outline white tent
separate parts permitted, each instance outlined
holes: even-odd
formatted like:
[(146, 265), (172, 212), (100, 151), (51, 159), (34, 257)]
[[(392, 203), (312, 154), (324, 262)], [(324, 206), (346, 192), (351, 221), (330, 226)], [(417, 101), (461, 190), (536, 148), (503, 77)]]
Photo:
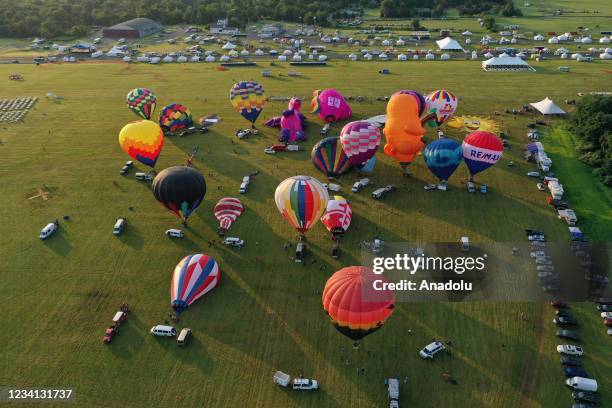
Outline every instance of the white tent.
[(389, 40), (383, 40), (382, 43), (383, 46), (387, 46), (391, 45), (391, 41)]
[(295, 54), (293, 57), (293, 61), (297, 62), (301, 62), (302, 60), (302, 56), (299, 54)]
[(464, 36), (471, 36), (473, 35), (472, 32), (471, 32), (468, 30), (465, 31), (461, 34)]
[(559, 43), (559, 39), (557, 37), (553, 37), (548, 40), (549, 45), (550, 44), (557, 44)]
[(379, 56), (379, 59), (383, 60), (387, 60), (388, 59), (388, 55), (387, 54), (383, 52), (383, 54), (382, 52)]
[(352, 53), (347, 57), (351, 60), (354, 61), (355, 61), (359, 58), (358, 57), (356, 54)]
[(495, 56), (490, 52), (488, 52), (484, 54), (484, 57), (487, 58), (492, 58)]
[(601, 53), (599, 56), (600, 59), (608, 60), (612, 59), (612, 54), (605, 53)]
[(329, 58), (325, 55), (319, 55), (318, 60), (321, 62), (323, 62), (327, 60)]
[(198, 55), (194, 56), (191, 58), (191, 62), (200, 62), (201, 59), (200, 56), (196, 56)]
[(502, 56), (494, 57), (482, 62), (482, 66), (483, 70), (488, 71), (502, 70), (503, 71), (521, 71), (534, 70), (529, 64), (522, 59), (518, 57)]
[(471, 59), (478, 59), (478, 55), (477, 51), (472, 51), (471, 55)]
[(405, 41), (404, 40), (400, 38), (400, 40), (399, 38), (396, 42), (396, 46), (403, 46), (405, 45)]
[(228, 62), (230, 61), (230, 57), (226, 55), (224, 55), (220, 57), (220, 62)]
[(604, 44), (610, 43), (610, 38), (608, 37), (603, 37), (599, 39), (599, 43), (606, 43)]
[(281, 56), (278, 56), (278, 61), (283, 62), (287, 61), (287, 56), (283, 55), (279, 55)]
[(249, 56), (250, 52), (247, 50), (245, 49), (243, 50), (239, 53), (243, 56)]
[(544, 35), (538, 34), (533, 37), (534, 42), (535, 41), (544, 41), (545, 39)]
[(233, 58), (238, 56), (239, 54), (236, 50), (232, 50), (228, 52), (228, 55)]
[(131, 58), (128, 56), (124, 56), (122, 60), (127, 63), (131, 62)]
[(522, 59), (526, 58), (527, 56), (527, 54), (526, 53), (521, 51), (521, 52), (518, 53), (517, 56), (518, 57)]
[(264, 55), (264, 51), (260, 49), (258, 49), (253, 53), (257, 56), (262, 56)]
[(284, 50), (283, 53), (283, 55), (288, 56), (290, 56), (294, 53), (290, 50)]
[(236, 45), (231, 43), (232, 42), (228, 42), (221, 48), (224, 50), (233, 50), (238, 47)]
[(592, 43), (592, 39), (589, 37), (584, 37), (581, 39), (581, 43), (585, 44)]
[(425, 57), (426, 60), (434, 60), (435, 58), (434, 54), (432, 53), (427, 53)]
[(165, 63), (169, 63), (173, 62), (173, 58), (170, 56), (168, 55), (166, 56), (161, 60)]
[(568, 54), (566, 53), (564, 53), (560, 55), (561, 59), (566, 59), (568, 58)]
[(208, 55), (207, 57), (206, 55), (205, 62), (213, 62), (215, 61), (215, 57), (212, 55)]
[(182, 63), (187, 62), (187, 57), (185, 56), (180, 56), (177, 58), (177, 62), (178, 62)]
[(418, 54), (414, 54), (413, 56), (413, 60), (418, 60), (419, 59), (419, 55)]
[(399, 62), (400, 61), (405, 61), (407, 60), (407, 56), (406, 55), (402, 53), (403, 54), (399, 54), (397, 58)]
[(459, 43), (455, 40), (449, 37), (445, 37), (445, 38), (436, 41), (437, 44), (440, 50), (447, 51), (463, 51), (463, 49)]
[(466, 45), (470, 45), (471, 44), (471, 40), (470, 38), (466, 38), (465, 43)]
[(445, 53), (441, 55), (440, 59), (443, 60), (450, 60), (451, 58), (450, 54), (446, 53)]
[(547, 96), (544, 100), (529, 104), (533, 107), (543, 115), (562, 115), (567, 113), (560, 108), (550, 99)]

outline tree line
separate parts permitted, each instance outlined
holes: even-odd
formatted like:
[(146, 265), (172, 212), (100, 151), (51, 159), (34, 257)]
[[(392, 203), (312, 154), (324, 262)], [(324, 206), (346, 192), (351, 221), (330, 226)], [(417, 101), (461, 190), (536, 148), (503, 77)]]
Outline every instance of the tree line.
[(569, 128), (576, 138), (577, 151), (581, 160), (592, 167), (601, 180), (608, 186), (612, 186), (612, 97), (605, 95), (588, 95), (580, 99), (576, 106), (576, 110), (569, 116)]

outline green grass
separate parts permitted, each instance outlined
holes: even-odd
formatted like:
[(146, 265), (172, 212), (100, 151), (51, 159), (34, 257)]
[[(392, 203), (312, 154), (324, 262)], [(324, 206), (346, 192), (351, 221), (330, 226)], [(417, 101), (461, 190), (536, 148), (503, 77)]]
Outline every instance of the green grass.
[[(193, 406), (372, 407), (386, 404), (382, 380), (391, 375), (410, 378), (401, 388), (402, 405), (425, 407), (557, 407), (569, 405), (570, 398), (562, 383), (549, 307), (539, 304), (468, 303), (400, 304), (384, 329), (368, 337), (358, 352), (330, 324), (321, 307), (320, 291), (333, 270), (360, 262), (358, 242), (379, 232), (388, 241), (453, 241), (466, 234), (475, 242), (524, 241), (523, 228), (540, 227), (554, 240), (567, 241), (567, 230), (524, 174), (532, 167), (522, 160), (526, 126), (533, 116), (499, 116), (512, 144), (500, 163), (477, 178), (490, 186), (489, 196), (467, 195), (461, 181), (468, 175), (463, 165), (452, 178), (447, 193), (425, 193), (421, 186), (435, 180), (418, 157), (409, 180), (401, 177), (398, 165), (381, 154), (371, 179), (375, 185), (397, 184), (400, 190), (375, 203), (363, 192), (352, 194), (348, 188), (360, 176), (348, 173), (338, 181), (354, 209), (353, 225), (343, 241), (340, 261), (329, 257), (331, 244), (320, 224), (308, 233), (309, 258), (319, 263), (296, 267), (281, 246), (296, 235), (274, 207), (273, 195), (277, 184), (286, 177), (302, 172), (323, 179), (308, 160), (311, 146), (319, 139), (320, 119), (308, 114), (310, 139), (302, 152), (269, 157), (261, 151), (276, 140), (278, 131), (262, 128), (263, 135), (239, 142), (232, 133), (247, 123), (229, 107), (228, 90), (237, 79), (258, 79), (269, 95), (310, 95), (313, 89), (335, 86), (347, 95), (369, 97), (366, 103), (353, 103), (355, 119), (385, 112), (385, 104), (375, 98), (406, 88), (426, 92), (443, 86), (462, 96), (458, 113), (487, 115), (548, 96), (559, 102), (580, 92), (603, 90), (607, 63), (580, 64), (570, 61), (571, 74), (557, 74), (555, 61), (538, 64), (537, 74), (483, 73), (478, 62), (423, 62), (413, 63), (335, 63), (324, 69), (301, 69), (303, 77), (288, 78), (289, 65), (272, 67), (273, 79), (260, 78), (261, 67), (218, 72), (214, 65), (150, 65), (94, 64), (19, 66), (24, 82), (4, 81), (0, 97), (36, 95), (42, 98), (22, 125), (0, 125), (2, 193), (0, 197), (0, 245), (2, 249), (0, 291), (3, 301), (2, 360), (0, 384), (20, 386), (75, 386), (79, 406)], [(168, 240), (162, 233), (180, 222), (156, 202), (147, 186), (117, 173), (127, 157), (119, 148), (116, 135), (126, 122), (136, 119), (122, 103), (127, 92), (137, 86), (151, 87), (159, 97), (158, 107), (177, 101), (190, 107), (195, 117), (218, 112), (224, 120), (208, 134), (168, 139), (157, 168), (181, 164), (196, 144), (201, 150), (195, 165), (205, 175), (208, 185), (206, 200), (191, 218), (185, 240)], [(195, 342), (180, 350), (171, 340), (152, 338), (148, 328), (168, 318), (170, 276), (175, 265), (186, 253), (205, 252), (218, 259), (224, 274), (220, 287), (183, 313), (179, 327), (193, 327)], [(586, 369), (598, 378), (604, 403), (612, 401), (610, 373), (612, 353), (593, 304), (576, 305), (583, 327)], [(241, 177), (256, 169), (261, 172), (243, 199), (247, 210), (230, 231), (248, 242), (241, 251), (207, 244), (217, 236), (212, 207), (222, 196), (236, 196)], [(562, 179), (576, 206), (581, 225), (592, 238), (609, 239), (609, 219), (605, 212), (589, 211), (592, 203), (577, 194), (590, 179), (583, 169), (581, 177)], [(323, 388), (317, 393), (295, 393), (273, 386), (270, 376), (278, 369), (319, 379)], [(119, 303), (127, 300), (135, 308), (113, 344), (104, 347), (100, 339)], [(453, 355), (422, 362), (416, 352), (433, 337), (453, 340)], [(67, 213), (72, 217), (51, 240), (41, 242), (37, 235), (44, 224)], [(584, 168), (568, 150), (560, 150), (564, 160), (555, 160), (554, 170), (560, 172)], [(119, 239), (110, 234), (116, 217), (127, 216), (131, 225)], [(285, 103), (268, 102), (259, 123), (283, 111)], [(49, 201), (27, 200), (43, 184), (54, 192)], [(460, 384), (451, 387), (440, 380), (443, 371), (448, 369)], [(60, 104), (43, 99), (48, 91), (65, 97)], [(17, 68), (0, 64), (0, 77), (4, 78)], [(376, 73), (385, 66), (393, 72), (385, 77)], [(355, 373), (360, 366), (367, 368), (364, 376)]]

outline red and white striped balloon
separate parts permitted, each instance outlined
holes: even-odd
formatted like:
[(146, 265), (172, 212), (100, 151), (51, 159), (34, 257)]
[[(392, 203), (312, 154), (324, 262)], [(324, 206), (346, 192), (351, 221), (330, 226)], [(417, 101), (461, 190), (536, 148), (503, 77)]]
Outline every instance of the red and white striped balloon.
[(215, 205), (214, 210), (215, 217), (220, 221), (219, 229), (222, 233), (228, 230), (232, 224), (244, 211), (244, 207), (240, 200), (236, 198), (227, 197), (219, 200), (219, 202)]

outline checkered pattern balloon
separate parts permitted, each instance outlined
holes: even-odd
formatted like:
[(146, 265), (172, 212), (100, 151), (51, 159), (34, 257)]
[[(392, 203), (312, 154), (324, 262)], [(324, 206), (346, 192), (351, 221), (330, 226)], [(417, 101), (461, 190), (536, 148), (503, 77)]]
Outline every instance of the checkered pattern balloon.
[(381, 133), (377, 126), (367, 121), (357, 121), (351, 122), (344, 126), (340, 134), (340, 139), (342, 148), (353, 165), (361, 165), (368, 161), (376, 152), (381, 140)]
[(135, 88), (128, 93), (126, 97), (126, 104), (132, 111), (144, 119), (150, 119), (155, 109), (157, 100), (156, 95), (150, 90), (146, 88)]

